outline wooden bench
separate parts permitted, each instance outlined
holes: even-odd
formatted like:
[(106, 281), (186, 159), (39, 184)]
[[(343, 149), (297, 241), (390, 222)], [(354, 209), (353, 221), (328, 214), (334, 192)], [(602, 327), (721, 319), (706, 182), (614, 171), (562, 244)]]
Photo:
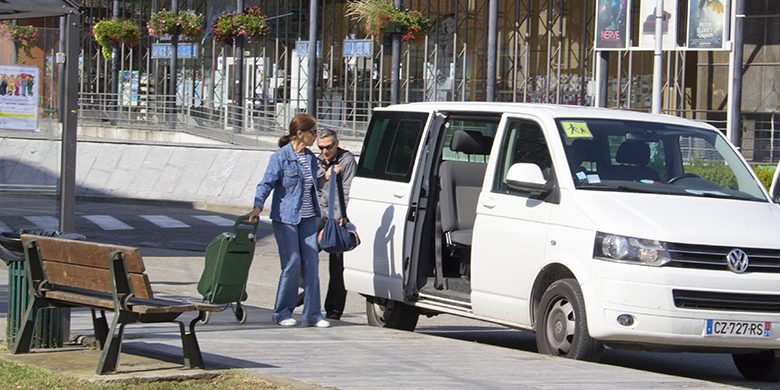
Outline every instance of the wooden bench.
[[(91, 309), (95, 337), (102, 349), (97, 369), (98, 374), (116, 372), (124, 329), (127, 324), (173, 322), (179, 323), (185, 368), (205, 368), (195, 333), (195, 326), (207, 312), (220, 310), (220, 306), (200, 303), (188, 303), (154, 298), (148, 277), (138, 248), (30, 235), (21, 235), (29, 279), (30, 301), (26, 310), (12, 350), (13, 354), (30, 352), (36, 316), (40, 309), (52, 307), (87, 307)], [(177, 319), (182, 313), (197, 311), (199, 316), (189, 322), (189, 333), (185, 328), (185, 324)], [(105, 311), (115, 312), (109, 329)]]

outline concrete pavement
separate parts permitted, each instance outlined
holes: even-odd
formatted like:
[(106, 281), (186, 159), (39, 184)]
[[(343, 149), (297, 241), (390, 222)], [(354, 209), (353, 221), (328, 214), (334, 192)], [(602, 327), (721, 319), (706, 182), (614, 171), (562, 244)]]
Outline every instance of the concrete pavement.
[[(271, 313), (278, 274), (278, 260), (272, 236), (265, 236), (258, 244), (248, 286), (248, 322), (240, 326), (229, 311), (213, 315), (210, 323), (196, 328), (206, 363), (210, 369), (239, 368), (264, 377), (286, 378), (299, 384), (350, 389), (379, 388), (414, 388), (435, 389), (468, 388), (493, 389), (519, 388), (542, 389), (565, 388), (598, 389), (653, 388), (723, 388), (729, 386), (723, 384), (602, 364), (597, 364), (550, 357), (522, 350), (412, 332), (367, 327), (361, 297), (350, 293), (343, 321), (335, 321), (332, 328), (324, 329), (300, 327), (283, 328), (271, 323)], [(199, 299), (195, 287), (202, 269), (202, 254), (144, 247), (143, 252), (148, 273), (157, 296), (178, 299)], [(150, 356), (160, 356), (169, 360), (181, 359), (181, 345), (176, 325), (129, 325), (126, 330), (125, 351)], [(70, 334), (92, 334), (91, 319), (87, 310), (73, 310)], [(0, 268), (0, 284), (7, 285), (7, 272)], [(324, 260), (321, 265), (321, 275), (328, 275)], [(131, 369), (120, 360), (120, 370)]]

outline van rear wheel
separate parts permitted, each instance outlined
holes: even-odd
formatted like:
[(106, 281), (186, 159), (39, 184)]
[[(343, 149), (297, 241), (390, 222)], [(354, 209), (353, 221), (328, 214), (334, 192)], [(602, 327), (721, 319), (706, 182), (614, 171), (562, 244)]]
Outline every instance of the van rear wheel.
[(755, 353), (743, 354), (733, 354), (732, 358), (738, 370), (746, 379), (760, 381), (780, 381), (780, 358), (775, 356), (775, 351), (770, 350)]
[(419, 315), (416, 309), (403, 303), (396, 301), (373, 297), (367, 297), (366, 302), (366, 310), (369, 325), (374, 326), (410, 331), (414, 330), (418, 321)]
[(575, 279), (561, 279), (551, 284), (543, 295), (536, 316), (536, 336), (537, 348), (540, 353), (570, 358), (579, 360), (596, 361), (600, 360), (604, 345), (589, 336), (583, 296), (580, 287)]

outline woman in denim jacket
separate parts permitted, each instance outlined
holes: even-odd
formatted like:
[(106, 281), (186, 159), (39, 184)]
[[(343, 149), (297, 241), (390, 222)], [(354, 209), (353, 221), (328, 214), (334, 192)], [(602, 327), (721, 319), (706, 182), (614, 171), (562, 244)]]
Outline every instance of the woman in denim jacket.
[(262, 179), (257, 186), (253, 209), (249, 214), (250, 221), (255, 220), (260, 213), (269, 194), (273, 191), (270, 215), (280, 257), (281, 271), (272, 320), (282, 326), (294, 326), (299, 323), (291, 316), (296, 304), (299, 278), (302, 270), (304, 282), (304, 306), (300, 322), (305, 326), (329, 327), (330, 323), (324, 319), (320, 310), (320, 290), (318, 272), (317, 222), (321, 214), (318, 202), (316, 176), (318, 164), (316, 156), (308, 149), (316, 138), (316, 121), (311, 115), (299, 114), (292, 119), (289, 126), (289, 135), (282, 136), (279, 141), (280, 148), (270, 158), (268, 166)]

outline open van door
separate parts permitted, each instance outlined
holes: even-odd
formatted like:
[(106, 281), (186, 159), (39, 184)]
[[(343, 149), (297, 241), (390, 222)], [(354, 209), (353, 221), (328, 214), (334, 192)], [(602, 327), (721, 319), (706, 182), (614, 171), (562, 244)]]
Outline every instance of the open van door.
[(780, 180), (780, 162), (778, 162), (778, 166), (776, 167), (771, 185), (770, 190), (770, 194), (773, 201), (780, 204), (780, 183), (777, 182)]

